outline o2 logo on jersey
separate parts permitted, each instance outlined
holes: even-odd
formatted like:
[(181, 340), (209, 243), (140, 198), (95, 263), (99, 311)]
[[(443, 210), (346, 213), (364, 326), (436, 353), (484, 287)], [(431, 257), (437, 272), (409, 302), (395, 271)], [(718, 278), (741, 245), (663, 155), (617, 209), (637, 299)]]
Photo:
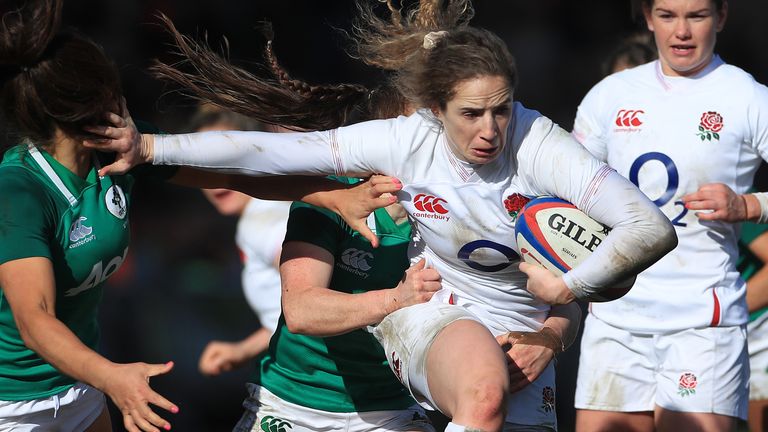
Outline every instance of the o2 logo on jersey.
[[(513, 263), (520, 260), (520, 256), (511, 247), (488, 240), (477, 240), (466, 244), (458, 251), (457, 258), (473, 269), (484, 272), (498, 272), (508, 267)], [(473, 259), (471, 255), (476, 252), (487, 256), (487, 251), (482, 251), (482, 249), (489, 249), (499, 253), (504, 256), (507, 260), (491, 265), (483, 264)]]
[(413, 199), (413, 205), (419, 211), (413, 213), (413, 216), (421, 218), (427, 218), (444, 220), (446, 221), (450, 219), (450, 217), (446, 215), (450, 212), (446, 206), (448, 204), (446, 200), (436, 196), (419, 193)]
[(615, 121), (615, 124), (619, 127), (631, 128), (635, 128), (640, 127), (643, 123), (640, 117), (641, 114), (645, 114), (643, 110), (630, 110), (622, 109), (618, 111)]
[[(666, 154), (658, 152), (649, 152), (639, 156), (632, 164), (629, 171), (629, 180), (642, 190), (639, 179), (639, 174), (642, 167), (651, 162), (662, 166), (667, 176), (667, 185), (665, 191), (657, 198), (649, 197), (656, 206), (661, 207), (671, 201), (678, 191), (679, 183), (679, 175), (677, 167), (673, 160)], [(672, 203), (676, 207), (680, 207), (680, 212), (671, 221), (672, 225), (680, 227), (686, 227), (688, 223), (682, 222), (688, 211), (682, 200), (677, 200)]]
[(125, 195), (122, 190), (118, 185), (112, 185), (107, 191), (105, 195), (105, 203), (108, 210), (111, 214), (120, 219), (124, 219), (127, 214), (127, 203)]

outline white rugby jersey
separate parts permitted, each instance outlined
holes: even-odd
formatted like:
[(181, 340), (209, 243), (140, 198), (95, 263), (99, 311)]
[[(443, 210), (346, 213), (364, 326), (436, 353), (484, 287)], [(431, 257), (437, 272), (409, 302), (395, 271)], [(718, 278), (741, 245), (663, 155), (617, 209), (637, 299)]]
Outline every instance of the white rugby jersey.
[(565, 275), (566, 284), (577, 292), (580, 287), (603, 287), (640, 265), (635, 258), (652, 241), (655, 224), (668, 222), (649, 200), (624, 179), (592, 156), (566, 132), (538, 113), (516, 103), (507, 133), (506, 145), (497, 159), (485, 165), (471, 165), (457, 158), (450, 149), (440, 125), (427, 109), (406, 117), (366, 122), (329, 131), (304, 133), (218, 132), (155, 137), (155, 163), (214, 168), (256, 175), (285, 174), (331, 174), (351, 176), (381, 172), (399, 178), (404, 186), (397, 196), (408, 213), (414, 228), (416, 243), (412, 254), (420, 253), (442, 276), (443, 294), (435, 296), (435, 301), (452, 301), (473, 311), (497, 334), (509, 330), (538, 330), (548, 314), (549, 306), (535, 299), (526, 289), (526, 276), (518, 270), (519, 257), (515, 240), (513, 219), (505, 209), (503, 200), (515, 192), (528, 196), (554, 195), (570, 201), (596, 219), (615, 229), (582, 265)]
[(679, 241), (678, 247), (640, 275), (630, 293), (618, 301), (592, 305), (591, 310), (594, 315), (612, 325), (633, 331), (656, 333), (711, 326), (728, 326), (746, 324), (745, 285), (735, 267), (737, 256), (738, 224), (699, 221), (694, 212), (685, 209), (680, 198), (707, 183), (724, 183), (740, 194), (748, 191), (761, 159), (768, 157), (768, 89), (739, 68), (725, 64), (717, 55), (702, 73), (690, 78), (664, 76), (657, 61), (609, 76), (594, 87), (586, 96), (579, 107), (573, 134), (585, 147), (638, 186), (662, 210), (675, 226)]
[(236, 235), (236, 243), (240, 251), (244, 267), (242, 273), (242, 284), (245, 296), (249, 304), (257, 315), (262, 326), (273, 332), (276, 328), (281, 312), (281, 282), (279, 272), (275, 265), (279, 256), (285, 234), (290, 203), (286, 202), (251, 199), (244, 210), (238, 221)]

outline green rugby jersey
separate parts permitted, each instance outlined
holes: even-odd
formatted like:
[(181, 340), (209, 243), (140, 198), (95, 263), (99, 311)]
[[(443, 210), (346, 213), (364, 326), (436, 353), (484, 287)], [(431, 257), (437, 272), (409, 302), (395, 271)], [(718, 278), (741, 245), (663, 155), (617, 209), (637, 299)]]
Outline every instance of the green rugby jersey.
[[(332, 412), (359, 412), (403, 409), (416, 403), (390, 370), (381, 346), (371, 334), (363, 329), (332, 337), (315, 337), (290, 333), (282, 316), (271, 340), (268, 352), (261, 364), (261, 385), (282, 399), (305, 407)], [(378, 248), (372, 248), (369, 242), (351, 228), (337, 215), (329, 211), (296, 202), (291, 209), (285, 241), (300, 241), (314, 244), (331, 252), (336, 260), (330, 284), (331, 289), (347, 293), (357, 293), (396, 286), (408, 266), (406, 253), (410, 238), (410, 226), (406, 223), (397, 226), (384, 209), (374, 211), (376, 230), (381, 242)]]
[[(101, 299), (103, 282), (121, 266), (127, 252), (129, 237), (128, 208), (133, 179), (130, 175), (99, 178), (96, 167), (92, 167), (85, 179), (78, 177), (44, 151), (20, 145), (7, 150), (0, 166), (0, 263), (28, 257), (46, 257), (52, 261), (56, 291), (56, 316), (86, 345), (95, 350), (98, 338), (97, 309)], [(63, 391), (74, 383), (73, 379), (62, 374), (23, 344), (5, 296), (0, 290), (0, 400), (26, 400), (44, 397)]]

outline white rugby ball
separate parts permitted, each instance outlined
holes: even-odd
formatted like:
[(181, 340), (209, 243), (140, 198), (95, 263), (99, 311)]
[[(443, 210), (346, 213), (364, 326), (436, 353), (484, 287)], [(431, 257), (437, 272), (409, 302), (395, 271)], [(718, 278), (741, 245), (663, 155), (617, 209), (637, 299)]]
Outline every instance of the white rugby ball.
[[(519, 253), (525, 262), (541, 265), (557, 275), (562, 275), (583, 262), (607, 236), (610, 229), (587, 215), (567, 201), (553, 197), (539, 197), (532, 200), (525, 205), (518, 215), (515, 230)], [(632, 288), (634, 278), (626, 283), (622, 283), (620, 287), (609, 288), (584, 300), (598, 302), (612, 301), (623, 296)]]

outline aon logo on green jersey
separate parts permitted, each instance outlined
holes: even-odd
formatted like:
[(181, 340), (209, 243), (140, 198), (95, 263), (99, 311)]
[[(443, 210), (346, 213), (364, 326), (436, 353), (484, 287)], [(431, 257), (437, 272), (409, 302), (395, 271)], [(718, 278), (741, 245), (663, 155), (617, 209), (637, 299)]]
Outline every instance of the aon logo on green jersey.
[(75, 296), (102, 283), (118, 270), (124, 261), (124, 260), (127, 255), (128, 249), (126, 246), (122, 256), (118, 256), (109, 261), (105, 266), (102, 261), (97, 262), (92, 268), (90, 273), (83, 283), (77, 287), (70, 289), (65, 292), (65, 296)]

